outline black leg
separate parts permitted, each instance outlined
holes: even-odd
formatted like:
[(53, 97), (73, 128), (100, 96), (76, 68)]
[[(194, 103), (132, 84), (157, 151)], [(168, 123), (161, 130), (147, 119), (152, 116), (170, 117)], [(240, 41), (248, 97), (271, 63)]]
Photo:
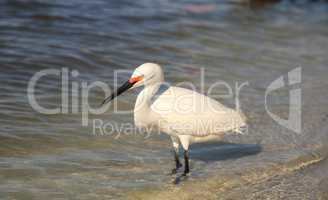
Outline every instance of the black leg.
[(177, 172), (177, 171), (182, 165), (180, 162), (178, 152), (176, 151), (174, 151), (174, 155), (176, 167), (172, 170), (172, 174), (178, 173)]
[(182, 165), (180, 162), (178, 153), (176, 151), (174, 152), (176, 167), (177, 169), (181, 167)]
[(184, 174), (182, 175), (187, 175), (189, 172), (189, 154), (188, 150), (185, 150), (184, 152), (185, 166)]

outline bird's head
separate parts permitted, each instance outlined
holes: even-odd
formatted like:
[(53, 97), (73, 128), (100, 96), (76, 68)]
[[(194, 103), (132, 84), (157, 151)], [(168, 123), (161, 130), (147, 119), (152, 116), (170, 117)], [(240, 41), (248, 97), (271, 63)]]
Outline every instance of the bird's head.
[(158, 64), (152, 63), (146, 63), (137, 67), (134, 71), (129, 79), (122, 86), (118, 88), (108, 97), (102, 102), (102, 105), (112, 100), (124, 92), (130, 89), (137, 88), (137, 87), (151, 85), (163, 82), (164, 76), (163, 78), (163, 73), (161, 68)]

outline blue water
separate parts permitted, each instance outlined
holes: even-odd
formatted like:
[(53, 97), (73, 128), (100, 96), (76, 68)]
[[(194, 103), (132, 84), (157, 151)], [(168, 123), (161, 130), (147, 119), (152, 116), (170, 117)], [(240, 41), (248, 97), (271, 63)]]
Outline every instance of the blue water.
[[(71, 77), (70, 87), (73, 81), (81, 87), (82, 82), (90, 84), (95, 81), (102, 81), (113, 87), (114, 72), (119, 69), (131, 70), (145, 62), (156, 62), (163, 66), (166, 80), (173, 84), (188, 81), (194, 83), (197, 89), (201, 89), (201, 74), (203, 69), (205, 76), (205, 90), (217, 81), (223, 81), (232, 86), (237, 82), (241, 83), (248, 82), (240, 97), (241, 108), (249, 119), (248, 135), (226, 137), (222, 143), (206, 146), (202, 145), (193, 147), (191, 153), (192, 174), (190, 182), (227, 172), (237, 174), (256, 167), (288, 162), (300, 156), (313, 152), (327, 144), (326, 122), (328, 110), (326, 89), (327, 85), (328, 17), (328, 4), (324, 1), (279, 1), (274, 3), (215, 1), (181, 1), (161, 0), (157, 1), (103, 0), (85, 1), (2, 0), (0, 4), (0, 185), (0, 199), (107, 199), (126, 198), (128, 191), (155, 187), (160, 189), (162, 185), (171, 184), (174, 177), (166, 175), (173, 166), (170, 139), (164, 134), (147, 136), (142, 134), (120, 134), (116, 132), (108, 135), (94, 134), (92, 124), (93, 119), (101, 119), (106, 122), (119, 125), (133, 122), (132, 114), (115, 114), (112, 107), (105, 114), (89, 116), (89, 126), (82, 126), (82, 110), (72, 114), (71, 100), (72, 92), (70, 88), (69, 114), (48, 115), (39, 113), (32, 108), (28, 100), (27, 87), (32, 76), (41, 70), (67, 68), (70, 72), (77, 69), (79, 76)], [(292, 70), (302, 66), (302, 132), (296, 133), (281, 126), (268, 115), (264, 107), (264, 96), (267, 86), (276, 79)], [(60, 106), (62, 85), (58, 76), (47, 76), (39, 80), (36, 88), (37, 100), (43, 107), (54, 108)], [(272, 112), (287, 119), (289, 104), (288, 90), (281, 90), (269, 101)], [(133, 109), (137, 91), (124, 95), (118, 100), (120, 110)], [(93, 90), (89, 98), (91, 106), (98, 106), (104, 97), (103, 91)], [(234, 98), (213, 97), (230, 107), (234, 107)], [(314, 172), (317, 180), (324, 179), (328, 175)], [(225, 90), (219, 88), (213, 92), (221, 95)], [(119, 81), (126, 79), (125, 75), (120, 75)]]

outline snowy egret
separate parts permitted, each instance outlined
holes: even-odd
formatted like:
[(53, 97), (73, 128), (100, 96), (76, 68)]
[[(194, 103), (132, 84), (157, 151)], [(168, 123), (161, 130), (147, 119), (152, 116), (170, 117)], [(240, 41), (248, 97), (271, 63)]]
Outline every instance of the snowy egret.
[(192, 143), (219, 139), (228, 132), (231, 133), (240, 132), (241, 128), (246, 125), (245, 116), (240, 112), (226, 107), (217, 101), (209, 97), (192, 90), (186, 89), (181, 87), (169, 86), (164, 83), (164, 77), (162, 69), (158, 64), (150, 63), (146, 63), (137, 67), (127, 82), (126, 82), (103, 101), (103, 104), (114, 99), (128, 89), (132, 89), (141, 86), (145, 86), (139, 94), (136, 101), (134, 111), (134, 121), (136, 126), (145, 128), (154, 126), (171, 137), (174, 149), (174, 155), (176, 167), (171, 171), (175, 174), (182, 165), (179, 159), (179, 146), (181, 145), (184, 151), (185, 166), (183, 175), (189, 174), (189, 145)]

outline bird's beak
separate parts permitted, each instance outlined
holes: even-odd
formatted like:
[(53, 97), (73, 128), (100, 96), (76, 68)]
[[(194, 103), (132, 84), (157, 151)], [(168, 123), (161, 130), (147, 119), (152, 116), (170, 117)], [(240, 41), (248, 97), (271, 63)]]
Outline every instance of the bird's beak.
[(131, 88), (132, 86), (143, 79), (143, 77), (141, 76), (135, 76), (137, 77), (132, 77), (121, 86), (115, 90), (113, 92), (109, 97), (105, 98), (106, 99), (102, 102), (101, 106), (108, 102), (112, 100), (116, 97), (120, 95), (124, 92)]

